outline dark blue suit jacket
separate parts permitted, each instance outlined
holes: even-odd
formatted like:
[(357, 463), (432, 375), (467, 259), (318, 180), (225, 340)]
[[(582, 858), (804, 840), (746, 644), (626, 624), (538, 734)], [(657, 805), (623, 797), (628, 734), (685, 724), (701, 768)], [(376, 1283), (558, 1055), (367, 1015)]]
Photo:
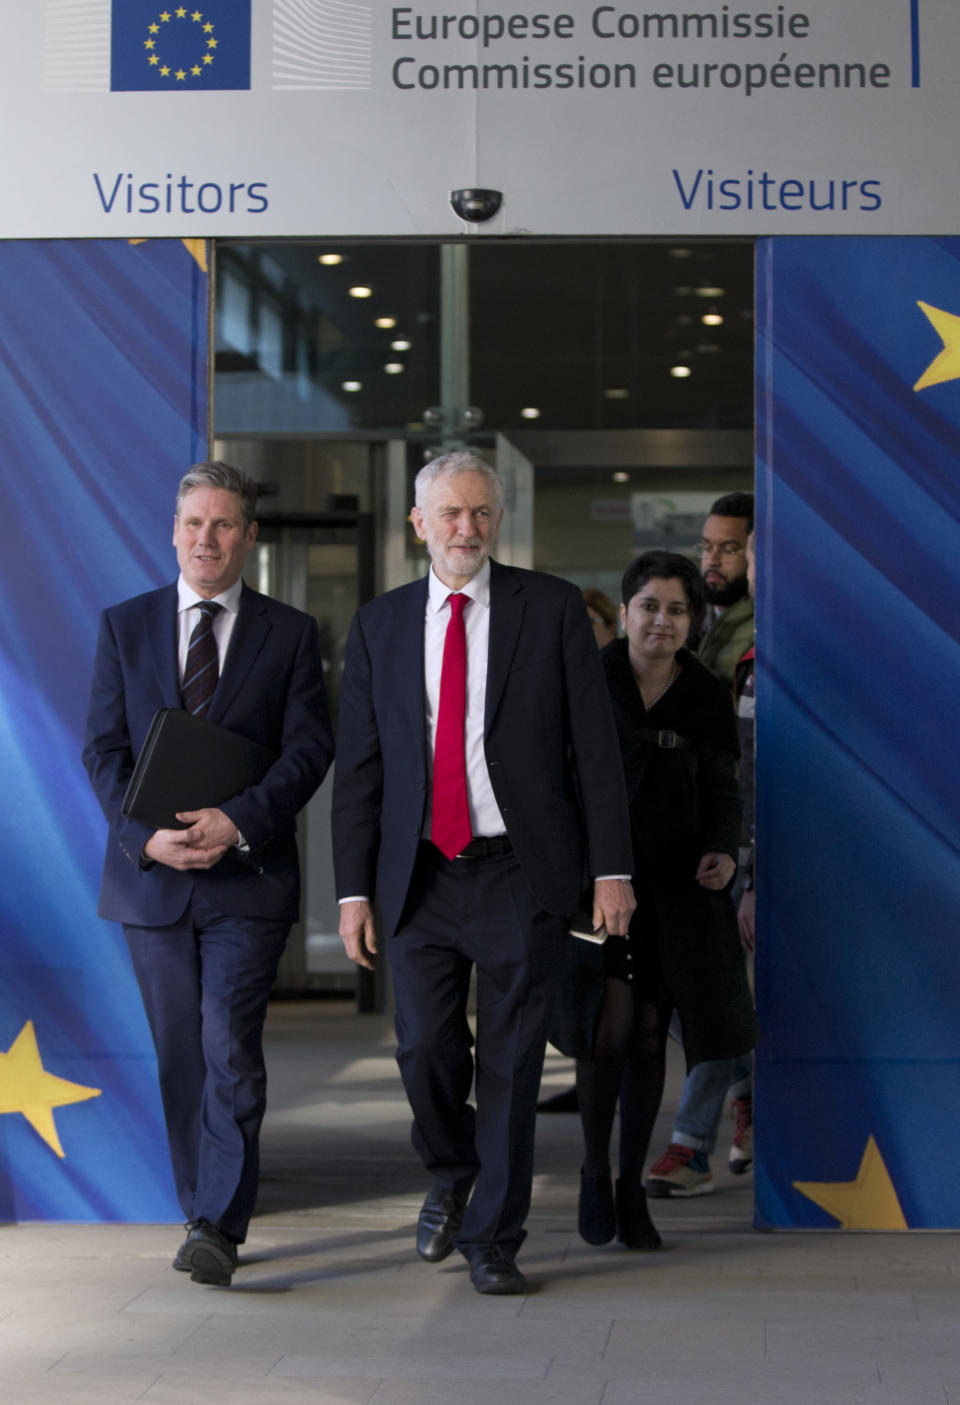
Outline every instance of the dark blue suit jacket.
[[(519, 864), (541, 907), (564, 917), (575, 911), (588, 879), (601, 874), (631, 874), (633, 863), (626, 794), (611, 706), (582, 595), (576, 587), (560, 578), (492, 563), (488, 667), (485, 709), (485, 754), (494, 791)], [(349, 636), (340, 705), (333, 805), (333, 844), (338, 897), (377, 897), (387, 937), (396, 930), (411, 880), (424, 821), (428, 774), (424, 664), (424, 624), (428, 584), (425, 578), (369, 602), (358, 611)]]
[(135, 761), (157, 709), (182, 706), (177, 663), (177, 588), (174, 584), (115, 605), (102, 614), (82, 759), (110, 826), (98, 909), (101, 917), (141, 926), (165, 926), (182, 915), (194, 887), (215, 909), (225, 914), (293, 922), (298, 915), (300, 886), (295, 817), (321, 783), (334, 752), (315, 623), (307, 614), (244, 587), (223, 671), (207, 718), (278, 752), (278, 759), (261, 782), (221, 805), (250, 846), (259, 874), (228, 853), (211, 870), (180, 872), (158, 863), (143, 869), (139, 855), (152, 830), (121, 816), (121, 806)]

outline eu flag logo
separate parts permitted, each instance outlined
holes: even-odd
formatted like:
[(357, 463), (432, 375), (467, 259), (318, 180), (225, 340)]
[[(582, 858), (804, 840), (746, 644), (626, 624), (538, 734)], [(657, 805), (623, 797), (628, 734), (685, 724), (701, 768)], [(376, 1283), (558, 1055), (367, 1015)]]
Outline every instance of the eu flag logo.
[(207, 90), (250, 89), (251, 0), (211, 0), (202, 9), (177, 5), (164, 7), (156, 0), (111, 0), (111, 91)]

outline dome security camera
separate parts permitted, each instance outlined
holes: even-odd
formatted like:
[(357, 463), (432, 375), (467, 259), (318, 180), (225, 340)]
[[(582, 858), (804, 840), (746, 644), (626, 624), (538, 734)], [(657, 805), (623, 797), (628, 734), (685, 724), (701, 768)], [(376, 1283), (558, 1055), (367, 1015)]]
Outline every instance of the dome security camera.
[(452, 191), (450, 195), (450, 203), (455, 213), (464, 221), (474, 223), (486, 222), (495, 216), (501, 208), (503, 197), (502, 192), (493, 189), (468, 188)]

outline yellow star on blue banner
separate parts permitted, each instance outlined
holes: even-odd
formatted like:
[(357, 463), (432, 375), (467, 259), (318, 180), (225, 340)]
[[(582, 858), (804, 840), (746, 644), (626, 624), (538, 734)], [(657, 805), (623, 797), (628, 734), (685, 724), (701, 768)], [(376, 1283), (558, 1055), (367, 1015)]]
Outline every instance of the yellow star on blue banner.
[(65, 1157), (53, 1116), (53, 1109), (101, 1096), (101, 1090), (71, 1082), (48, 1072), (43, 1066), (32, 1021), (28, 1020), (7, 1052), (0, 1054), (0, 1114), (20, 1113), (59, 1158)]
[(915, 391), (960, 378), (960, 317), (932, 306), (919, 300), (918, 305), (939, 335), (943, 344), (943, 349), (933, 361), (913, 387)]
[(839, 1221), (842, 1229), (867, 1230), (902, 1230), (908, 1228), (895, 1189), (875, 1140), (872, 1135), (868, 1139), (856, 1179), (848, 1182), (792, 1182), (795, 1188)]

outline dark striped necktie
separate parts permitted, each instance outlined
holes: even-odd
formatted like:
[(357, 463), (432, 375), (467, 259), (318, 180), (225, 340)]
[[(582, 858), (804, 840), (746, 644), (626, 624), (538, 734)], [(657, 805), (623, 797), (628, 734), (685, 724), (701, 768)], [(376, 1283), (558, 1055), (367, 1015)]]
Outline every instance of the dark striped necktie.
[(216, 602), (203, 601), (198, 604), (201, 615), (191, 634), (182, 686), (182, 696), (185, 709), (195, 716), (204, 717), (207, 711), (219, 678), (219, 654), (213, 627), (215, 616), (224, 608)]

